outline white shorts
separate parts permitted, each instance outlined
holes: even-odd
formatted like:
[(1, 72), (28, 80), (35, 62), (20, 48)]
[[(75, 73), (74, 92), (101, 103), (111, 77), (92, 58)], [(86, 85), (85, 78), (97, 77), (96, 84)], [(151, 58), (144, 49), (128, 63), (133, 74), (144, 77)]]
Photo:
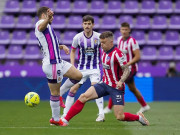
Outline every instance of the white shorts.
[(54, 64), (44, 65), (42, 67), (44, 73), (45, 73), (49, 83), (58, 83), (62, 81), (63, 77), (64, 74), (69, 70), (72, 65), (71, 63), (70, 65), (70, 63), (63, 60), (62, 59), (61, 63)]
[(100, 82), (101, 78), (101, 75), (100, 70), (96, 69), (91, 69), (89, 70), (81, 70), (79, 71), (83, 74), (83, 78), (80, 80), (79, 84), (83, 84), (89, 77), (91, 82), (96, 82), (96, 83)]

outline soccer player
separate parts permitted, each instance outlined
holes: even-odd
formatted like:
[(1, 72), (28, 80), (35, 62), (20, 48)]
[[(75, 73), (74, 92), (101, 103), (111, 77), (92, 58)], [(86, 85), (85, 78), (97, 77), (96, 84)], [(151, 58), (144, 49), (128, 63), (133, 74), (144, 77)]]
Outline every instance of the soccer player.
[[(76, 50), (78, 49), (79, 51), (79, 58), (78, 60), (79, 62), (77, 67), (83, 75), (83, 76), (82, 80), (74, 85), (72, 81), (69, 79), (67, 79), (60, 89), (61, 91), (61, 95), (63, 95), (66, 91), (70, 89), (70, 90), (66, 99), (65, 107), (64, 110), (63, 115), (62, 117), (66, 116), (67, 113), (74, 102), (75, 95), (80, 86), (90, 77), (91, 85), (97, 84), (96, 83), (100, 82), (101, 78), (100, 65), (101, 61), (100, 56), (101, 55), (100, 38), (99, 40), (100, 33), (93, 31), (94, 22), (94, 18), (93, 17), (89, 15), (85, 15), (82, 20), (83, 31), (77, 34), (73, 39), (72, 47), (70, 55), (71, 64), (74, 65), (75, 63)], [(104, 118), (103, 103), (103, 97), (99, 99), (96, 99), (96, 103), (98, 107), (99, 111), (98, 117), (97, 117), (96, 121), (98, 122), (102, 122), (106, 119)]]
[[(134, 76), (135, 76), (138, 69), (137, 64), (137, 63), (140, 59), (140, 51), (138, 43), (134, 38), (130, 36), (130, 30), (131, 32), (130, 26), (127, 22), (121, 24), (121, 26), (120, 31), (122, 36), (119, 37), (117, 41), (118, 48), (126, 55), (127, 61), (127, 65), (128, 65), (130, 70), (130, 74), (128, 78), (125, 82), (130, 90), (136, 97), (138, 101), (141, 105), (142, 106), (138, 112), (142, 112), (142, 113), (150, 109), (150, 107), (145, 101), (142, 95), (138, 89), (136, 88), (134, 80)], [(104, 110), (104, 113), (110, 113), (113, 105), (112, 100), (110, 97), (108, 105)]]
[(70, 109), (65, 117), (60, 120), (60, 125), (63, 126), (68, 126), (69, 122), (73, 117), (79, 113), (80, 113), (84, 106), (87, 101), (109, 95), (111, 96), (113, 104), (114, 104), (114, 113), (117, 120), (124, 121), (138, 121), (143, 125), (149, 125), (149, 123), (142, 113), (140, 113), (137, 115), (129, 113), (123, 111), (124, 107), (124, 94), (125, 86), (124, 82), (127, 78), (129, 75), (130, 71), (127, 64), (125, 55), (117, 48), (113, 45), (113, 33), (109, 31), (105, 32), (103, 32), (100, 36), (100, 40), (103, 51), (104, 51), (102, 55), (103, 71), (103, 81), (92, 86), (84, 93), (83, 93), (75, 103)]
[(59, 90), (63, 76), (68, 77), (75, 80), (80, 80), (82, 79), (82, 75), (80, 71), (76, 69), (73, 65), (61, 59), (60, 53), (60, 49), (65, 51), (67, 55), (69, 52), (69, 48), (64, 45), (59, 45), (59, 41), (51, 25), (53, 18), (54, 13), (53, 12), (50, 8), (46, 7), (40, 7), (37, 12), (37, 15), (39, 19), (37, 23), (35, 25), (35, 34), (38, 40), (39, 44), (40, 47), (43, 54), (42, 67), (43, 71), (46, 75), (48, 81), (48, 85), (50, 90), (51, 95), (50, 98), (50, 104), (52, 112), (52, 117), (50, 120), (50, 124), (57, 125), (59, 125), (59, 116), (60, 112), (59, 101), (60, 92)]

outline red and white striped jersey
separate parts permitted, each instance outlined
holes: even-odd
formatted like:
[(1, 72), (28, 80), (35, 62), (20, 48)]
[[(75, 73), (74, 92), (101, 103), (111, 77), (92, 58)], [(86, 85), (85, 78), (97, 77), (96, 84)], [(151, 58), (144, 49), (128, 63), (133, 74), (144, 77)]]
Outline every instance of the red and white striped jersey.
[[(103, 52), (102, 56), (103, 72), (103, 82), (112, 87), (117, 89), (117, 85), (116, 85), (119, 80), (120, 80), (123, 73), (122, 68), (121, 70), (121, 66), (125, 65), (127, 64), (125, 56), (118, 48), (114, 46), (114, 47), (107, 52)], [(123, 85), (125, 85), (124, 83)], [(121, 88), (123, 88), (122, 86)]]
[[(139, 46), (137, 41), (132, 37), (131, 36), (124, 41), (121, 35), (119, 38), (118, 36), (117, 44), (119, 49), (125, 54), (126, 54), (126, 56), (127, 62), (131, 61), (133, 58), (134, 57), (133, 52), (134, 51), (137, 49), (139, 49)], [(138, 71), (138, 67), (137, 63), (134, 64), (129, 66), (131, 72), (136, 72)]]

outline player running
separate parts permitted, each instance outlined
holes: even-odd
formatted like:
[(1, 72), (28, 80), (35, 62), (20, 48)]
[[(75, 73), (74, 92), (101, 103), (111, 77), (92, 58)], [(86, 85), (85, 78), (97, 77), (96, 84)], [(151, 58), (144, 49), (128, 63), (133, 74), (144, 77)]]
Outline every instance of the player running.
[[(121, 50), (126, 56), (127, 61), (127, 65), (128, 65), (130, 70), (130, 74), (128, 78), (125, 82), (127, 85), (129, 89), (136, 97), (138, 101), (141, 105), (142, 106), (138, 112), (137, 113), (141, 112), (142, 113), (149, 110), (150, 108), (150, 107), (145, 101), (142, 95), (138, 89), (136, 88), (134, 80), (134, 76), (136, 75), (138, 68), (137, 63), (140, 59), (140, 51), (138, 43), (134, 38), (130, 36), (130, 30), (131, 32), (130, 26), (127, 22), (121, 24), (121, 26), (120, 31), (122, 36), (119, 37), (117, 41), (117, 43), (119, 50)], [(113, 105), (112, 100), (110, 97), (109, 101), (108, 106), (104, 108), (104, 113), (108, 113), (112, 112), (111, 110)]]

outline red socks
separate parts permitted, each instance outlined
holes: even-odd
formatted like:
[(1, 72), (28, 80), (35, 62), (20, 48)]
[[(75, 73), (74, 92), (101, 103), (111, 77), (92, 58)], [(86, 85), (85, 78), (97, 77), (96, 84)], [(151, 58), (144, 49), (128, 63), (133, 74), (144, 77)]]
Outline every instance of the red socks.
[(85, 103), (80, 102), (82, 101), (77, 100), (74, 104), (73, 106), (72, 104), (72, 106), (68, 112), (65, 118), (67, 121), (68, 121), (74, 117), (76, 115), (81, 112), (85, 104)]
[(125, 121), (135, 121), (139, 120), (139, 116), (137, 115), (126, 112), (125, 114), (124, 112), (124, 117), (125, 115), (124, 120)]
[(108, 106), (109, 109), (112, 109), (113, 105), (111, 96), (109, 99)]
[(137, 98), (138, 101), (141, 105), (143, 107), (147, 105), (143, 97), (139, 98), (140, 99)]

